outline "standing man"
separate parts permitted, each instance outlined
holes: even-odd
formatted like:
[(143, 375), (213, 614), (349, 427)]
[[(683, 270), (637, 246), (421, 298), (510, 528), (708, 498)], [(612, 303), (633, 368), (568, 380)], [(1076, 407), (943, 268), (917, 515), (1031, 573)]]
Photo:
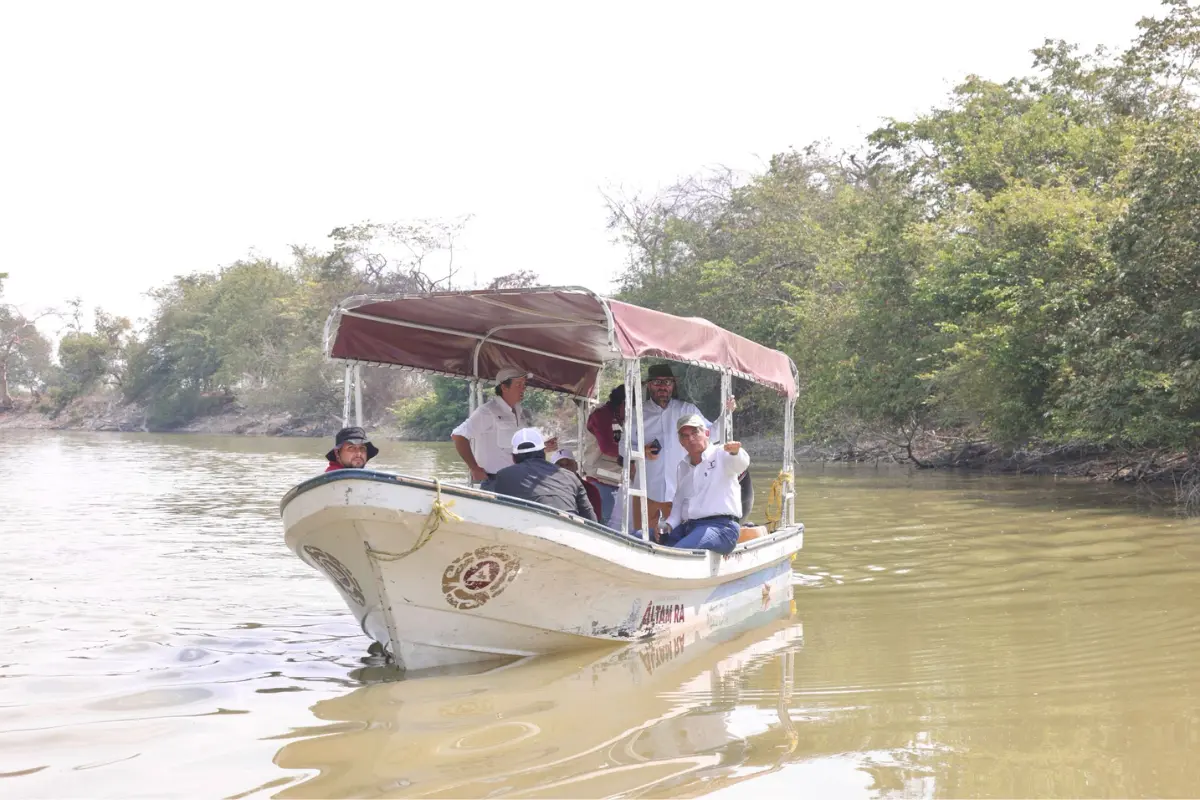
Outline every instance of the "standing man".
[[(500, 470), (512, 464), (511, 440), (516, 431), (527, 426), (526, 418), (520, 404), (525, 394), (529, 374), (517, 368), (503, 368), (496, 375), (495, 397), (482, 404), (462, 423), (454, 429), (451, 436), (458, 454), (468, 468), (473, 481), (480, 483), (492, 477)], [(553, 448), (557, 448), (557, 438), (546, 443)]]
[[(650, 402), (643, 406), (643, 422), (646, 445), (646, 488), (650, 519), (647, 526), (652, 529), (656, 524), (660, 514), (665, 518), (672, 513), (672, 502), (676, 489), (676, 467), (687, 454), (677, 435), (678, 422), (685, 417), (696, 416), (703, 420), (706, 432), (711, 430), (713, 438), (722, 439), (720, 424), (715, 425), (704, 418), (698, 407), (675, 396), (677, 382), (669, 364), (657, 364), (650, 367), (646, 384)], [(641, 529), (640, 503), (633, 502), (635, 529)], [(736, 410), (736, 399), (730, 396), (727, 406), (730, 411)]]
[(710, 550), (726, 555), (735, 548), (740, 537), (741, 493), (738, 476), (749, 467), (750, 457), (738, 442), (727, 442), (721, 449), (711, 443), (707, 430), (707, 422), (701, 415), (691, 415), (679, 420), (677, 438), (687, 455), (677, 466), (675, 493), (670, 517), (666, 521), (666, 544), (673, 547)]

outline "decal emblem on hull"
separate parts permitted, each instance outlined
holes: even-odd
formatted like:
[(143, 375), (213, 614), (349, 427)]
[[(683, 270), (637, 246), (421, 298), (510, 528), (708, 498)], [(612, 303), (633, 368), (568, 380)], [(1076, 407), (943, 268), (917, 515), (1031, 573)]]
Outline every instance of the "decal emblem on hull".
[(520, 558), (499, 546), (487, 546), (462, 555), (447, 567), (442, 578), (442, 589), (448, 603), (458, 610), (470, 610), (480, 607), (504, 590), (516, 577), (520, 569)]
[(316, 566), (326, 573), (336, 584), (360, 606), (365, 605), (365, 596), (360, 585), (349, 569), (344, 566), (339, 560), (322, 550), (313, 546), (305, 545), (302, 550), (315, 562)]

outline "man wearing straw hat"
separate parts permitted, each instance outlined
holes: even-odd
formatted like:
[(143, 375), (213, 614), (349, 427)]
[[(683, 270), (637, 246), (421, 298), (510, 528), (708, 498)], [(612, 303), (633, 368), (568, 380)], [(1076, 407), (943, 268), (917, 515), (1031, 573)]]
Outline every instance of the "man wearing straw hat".
[[(527, 419), (521, 404), (530, 374), (521, 369), (505, 367), (496, 374), (495, 397), (482, 404), (462, 423), (454, 429), (451, 436), (457, 452), (469, 470), (472, 480), (480, 483), (493, 477), (500, 470), (512, 464), (511, 439), (517, 431), (527, 426)], [(551, 438), (546, 444), (553, 449), (557, 449), (557, 438)]]

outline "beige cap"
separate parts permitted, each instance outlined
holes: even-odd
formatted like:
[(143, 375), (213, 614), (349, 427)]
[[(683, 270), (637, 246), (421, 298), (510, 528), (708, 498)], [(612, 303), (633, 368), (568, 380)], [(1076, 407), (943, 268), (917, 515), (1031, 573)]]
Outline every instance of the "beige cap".
[(533, 376), (529, 373), (520, 369), (509, 367), (500, 370), (496, 375), (495, 380), (497, 384), (510, 380), (523, 377), (527, 379)]
[(708, 425), (704, 418), (697, 414), (690, 414), (680, 419), (677, 425), (677, 431), (681, 431), (685, 427), (695, 427), (701, 430), (708, 431)]

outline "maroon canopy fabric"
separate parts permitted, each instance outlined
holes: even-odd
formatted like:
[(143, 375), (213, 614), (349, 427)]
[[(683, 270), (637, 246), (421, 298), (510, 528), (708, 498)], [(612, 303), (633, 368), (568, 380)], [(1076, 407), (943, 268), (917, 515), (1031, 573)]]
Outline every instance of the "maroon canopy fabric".
[(453, 292), (406, 296), (350, 298), (333, 310), (326, 327), (326, 352), (330, 358), (343, 361), (403, 367), (468, 378), (492, 379), (501, 368), (514, 367), (533, 374), (530, 385), (586, 397), (593, 395), (599, 371), (606, 361), (647, 356), (700, 364), (766, 385), (791, 398), (797, 393), (791, 360), (785, 355), (724, 330), (704, 319), (679, 317), (603, 298), (583, 289), (541, 288), (524, 290)]

